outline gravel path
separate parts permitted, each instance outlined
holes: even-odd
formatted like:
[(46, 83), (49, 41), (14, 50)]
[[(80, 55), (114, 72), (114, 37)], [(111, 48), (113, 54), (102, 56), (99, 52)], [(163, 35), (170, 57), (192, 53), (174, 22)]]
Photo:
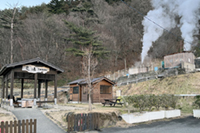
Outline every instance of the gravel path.
[(65, 133), (65, 131), (64, 131), (50, 120), (38, 109), (26, 108), (19, 109), (21, 108), (12, 110), (12, 113), (16, 116), (18, 120), (29, 119), (37, 119), (37, 133)]

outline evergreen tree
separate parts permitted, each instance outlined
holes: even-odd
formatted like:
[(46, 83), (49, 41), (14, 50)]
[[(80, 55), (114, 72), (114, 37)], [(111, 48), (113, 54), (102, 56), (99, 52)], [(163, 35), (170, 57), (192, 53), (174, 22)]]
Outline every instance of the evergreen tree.
[(102, 45), (97, 36), (95, 36), (95, 32), (90, 30), (83, 27), (78, 27), (75, 25), (66, 21), (67, 22), (65, 22), (67, 26), (72, 32), (73, 33), (69, 36), (71, 37), (66, 39), (74, 44), (74, 47), (72, 48), (67, 49), (67, 51), (71, 52), (76, 56), (81, 56), (82, 58), (81, 65), (82, 63), (82, 71), (84, 78), (88, 85), (89, 103), (89, 111), (93, 110), (92, 109), (91, 100), (91, 93), (93, 89), (93, 87), (91, 81), (94, 77), (95, 70), (98, 63), (98, 59), (99, 57), (103, 57), (109, 51), (105, 51), (105, 50), (102, 46)]
[(67, 4), (66, 1), (62, 0), (51, 0), (51, 1), (48, 5), (48, 7), (51, 9), (48, 11), (52, 12), (50, 13), (59, 14), (64, 12), (67, 12), (67, 6), (66, 8)]

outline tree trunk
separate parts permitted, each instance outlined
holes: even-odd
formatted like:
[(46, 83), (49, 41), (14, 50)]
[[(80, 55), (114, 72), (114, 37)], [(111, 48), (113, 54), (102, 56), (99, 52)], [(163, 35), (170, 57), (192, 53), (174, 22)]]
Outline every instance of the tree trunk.
[(91, 111), (92, 111), (92, 107), (91, 98), (92, 84), (91, 83), (90, 70), (91, 72), (90, 68), (91, 70), (90, 66), (91, 68), (91, 54), (89, 51), (88, 60), (88, 75), (89, 85), (88, 83), (89, 89), (89, 105), (88, 110)]
[(14, 9), (13, 15), (11, 21), (11, 41), (10, 39), (11, 43), (11, 54), (10, 63), (13, 63), (13, 34), (14, 30), (13, 32), (14, 23), (14, 19), (16, 11), (16, 6)]

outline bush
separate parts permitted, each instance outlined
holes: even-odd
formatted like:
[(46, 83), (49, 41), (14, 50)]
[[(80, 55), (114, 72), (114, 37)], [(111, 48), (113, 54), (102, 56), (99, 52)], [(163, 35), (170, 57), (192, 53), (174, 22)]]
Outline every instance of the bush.
[[(160, 107), (162, 107), (166, 109), (169, 109), (170, 107), (174, 109), (176, 108), (176, 104), (177, 104), (178, 97), (177, 97), (173, 95), (169, 95), (163, 94), (165, 95), (138, 95), (128, 96), (124, 97), (124, 100), (129, 103), (127, 104), (134, 106), (132, 107), (138, 108), (140, 112), (143, 111), (147, 110), (147, 108), (150, 112), (151, 111), (153, 107), (155, 107), (158, 111)], [(199, 100), (199, 106), (200, 104), (200, 98)]]
[(154, 106), (155, 106), (158, 111), (159, 109), (162, 105), (162, 96), (156, 96), (155, 98), (155, 102)]
[(198, 107), (196, 108), (200, 108), (200, 95), (198, 95), (194, 97), (195, 101), (194, 100), (193, 106)]

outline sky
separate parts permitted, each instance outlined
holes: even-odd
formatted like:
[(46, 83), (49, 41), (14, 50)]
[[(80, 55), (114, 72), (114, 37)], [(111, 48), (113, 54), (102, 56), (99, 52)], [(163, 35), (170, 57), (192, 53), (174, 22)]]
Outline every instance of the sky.
[[(16, 7), (28, 6), (26, 7), (40, 5), (43, 3), (49, 4), (48, 3), (52, 0), (0, 0), (0, 10), (4, 10), (5, 8), (9, 9), (8, 8), (12, 8), (17, 2), (18, 4), (18, 6)], [(11, 7), (10, 6), (11, 4)]]

